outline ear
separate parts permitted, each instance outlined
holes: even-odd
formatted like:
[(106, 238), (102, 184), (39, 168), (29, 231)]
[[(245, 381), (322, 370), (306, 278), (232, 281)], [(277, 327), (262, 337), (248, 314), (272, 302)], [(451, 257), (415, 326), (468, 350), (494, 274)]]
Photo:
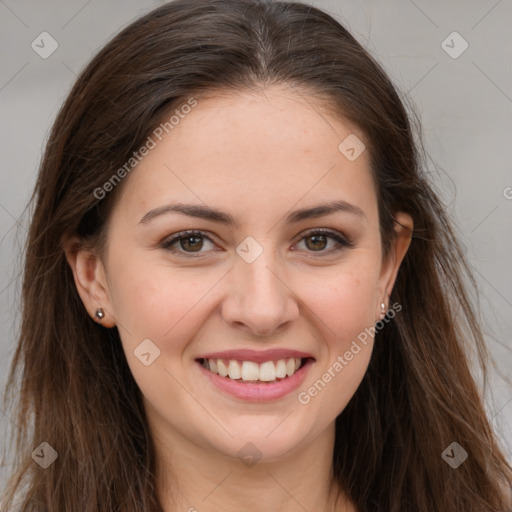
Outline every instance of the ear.
[(387, 260), (383, 261), (379, 282), (379, 303), (377, 306), (379, 313), (381, 312), (380, 303), (384, 302), (389, 309), (388, 301), (395, 283), (396, 278), (400, 266), (410, 245), (412, 237), (414, 223), (410, 215), (404, 212), (397, 212), (394, 216), (396, 221), (394, 226), (395, 232), (395, 237), (392, 243)]
[[(112, 311), (110, 295), (106, 278), (105, 268), (101, 259), (94, 250), (85, 248), (78, 237), (74, 236), (65, 242), (63, 245), (66, 258), (72, 270), (76, 287), (79, 294), (85, 307), (92, 319), (106, 327), (113, 327), (116, 325), (114, 316)], [(102, 308), (105, 314), (101, 321), (96, 318), (95, 313), (98, 308)]]

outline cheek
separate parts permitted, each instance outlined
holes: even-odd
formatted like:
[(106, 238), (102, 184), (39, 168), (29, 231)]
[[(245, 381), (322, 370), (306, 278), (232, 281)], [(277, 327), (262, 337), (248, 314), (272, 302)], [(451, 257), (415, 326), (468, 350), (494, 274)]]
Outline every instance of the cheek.
[(376, 319), (376, 312), (378, 268), (374, 259), (359, 254), (353, 261), (357, 260), (357, 264), (341, 266), (327, 279), (315, 281), (316, 286), (307, 286), (302, 292), (304, 297), (309, 297), (308, 305), (314, 313), (323, 341), (318, 368), (301, 390), (303, 394), (299, 396), (299, 404), (310, 404), (319, 415), (325, 415), (325, 421), (331, 421), (343, 410), (359, 386), (368, 366), (373, 346), (373, 329)]
[(336, 270), (321, 279), (317, 276), (312, 276), (310, 280), (302, 278), (297, 283), (305, 302), (321, 322), (327, 340), (331, 340), (329, 345), (335, 345), (342, 350), (347, 341), (358, 334), (367, 327), (373, 325), (376, 319), (377, 286), (378, 271), (373, 261), (362, 256), (354, 259), (356, 263), (344, 266), (340, 265)]
[(219, 278), (217, 274), (204, 272), (204, 269), (188, 270), (171, 268), (165, 264), (138, 260), (131, 258), (119, 262), (115, 269), (115, 274), (112, 280), (113, 287), (111, 291), (112, 303), (122, 340), (126, 350), (133, 349), (145, 339), (150, 338), (162, 352), (180, 352), (184, 350), (187, 339), (193, 338), (194, 330), (198, 328), (197, 315), (202, 309), (203, 303)]
[[(197, 313), (200, 309), (200, 299), (214, 285), (200, 280), (198, 275), (194, 278), (184, 276), (170, 268), (157, 265), (141, 265), (132, 260), (116, 268), (115, 284), (112, 296), (112, 302), (124, 351), (133, 376), (143, 394), (153, 403), (164, 409), (168, 406), (169, 396), (177, 397), (182, 395), (182, 389), (178, 382), (182, 382), (187, 371), (182, 365), (182, 357), (189, 340), (193, 338), (195, 331), (198, 327)], [(162, 396), (163, 388), (167, 392)], [(145, 360), (143, 355), (149, 353)]]

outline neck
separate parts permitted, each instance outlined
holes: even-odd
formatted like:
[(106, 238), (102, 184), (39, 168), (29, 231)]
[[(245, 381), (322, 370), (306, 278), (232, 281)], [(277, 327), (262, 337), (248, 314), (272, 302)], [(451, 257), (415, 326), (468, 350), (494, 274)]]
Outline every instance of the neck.
[(355, 510), (332, 476), (332, 456), (334, 444), (334, 423), (310, 442), (297, 447), (284, 457), (274, 460), (263, 457), (253, 465), (247, 465), (239, 459), (230, 457), (208, 446), (201, 446), (175, 431), (164, 430), (162, 425), (153, 425), (153, 435), (157, 458), (157, 493), (164, 512), (215, 512), (219, 510), (226, 512), (279, 510), (285, 512), (297, 512), (305, 510), (314, 510), (318, 512), (351, 512)]

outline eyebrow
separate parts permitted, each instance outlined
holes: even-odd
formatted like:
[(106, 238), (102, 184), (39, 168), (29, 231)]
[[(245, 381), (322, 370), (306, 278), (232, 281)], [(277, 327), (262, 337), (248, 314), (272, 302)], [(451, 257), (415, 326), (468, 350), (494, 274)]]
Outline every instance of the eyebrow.
[[(203, 205), (194, 205), (178, 203), (160, 206), (147, 212), (140, 220), (138, 224), (146, 224), (156, 217), (165, 214), (172, 212), (220, 223), (232, 227), (239, 227), (240, 224), (235, 217), (225, 212)], [(362, 209), (357, 206), (342, 200), (337, 200), (307, 208), (296, 210), (285, 216), (285, 223), (290, 224), (296, 223), (306, 219), (317, 218), (339, 212), (345, 212), (353, 214), (363, 219), (367, 219)]]

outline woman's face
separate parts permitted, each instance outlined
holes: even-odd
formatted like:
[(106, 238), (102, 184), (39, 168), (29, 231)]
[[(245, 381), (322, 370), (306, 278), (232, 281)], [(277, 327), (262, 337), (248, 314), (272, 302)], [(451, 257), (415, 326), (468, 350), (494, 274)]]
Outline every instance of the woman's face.
[[(234, 93), (203, 98), (160, 140), (130, 173), (111, 216), (105, 255), (94, 267), (94, 279), (80, 292), (91, 314), (100, 306), (105, 310), (104, 326), (117, 326), (130, 368), (142, 394), (153, 434), (170, 444), (179, 439), (206, 450), (233, 456), (255, 455), (269, 460), (299, 450), (329, 429), (356, 391), (366, 371), (373, 345), (370, 328), (378, 321), (382, 302), (391, 307), (388, 300), (400, 262), (409, 244), (406, 236), (398, 239), (389, 261), (383, 263), (376, 194), (370, 173), (368, 154), (360, 144), (364, 135), (344, 121), (325, 115), (312, 100), (283, 87), (273, 87), (260, 94)], [(176, 241), (171, 238), (185, 230), (201, 230)], [(346, 206), (324, 213), (321, 208), (335, 202)], [(412, 226), (409, 216), (397, 214), (399, 222)], [(200, 363), (205, 357), (215, 361), (209, 370)], [(224, 367), (217, 359), (223, 359), (229, 376), (221, 376)], [(296, 371), (295, 356), (305, 366)], [(172, 210), (179, 203), (183, 211)]]

